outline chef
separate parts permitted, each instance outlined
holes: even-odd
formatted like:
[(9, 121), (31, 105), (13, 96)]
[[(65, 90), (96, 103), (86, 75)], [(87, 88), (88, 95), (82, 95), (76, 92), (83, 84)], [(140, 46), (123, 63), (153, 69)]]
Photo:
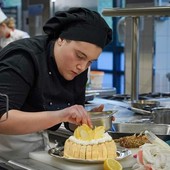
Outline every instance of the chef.
[(15, 26), (15, 20), (11, 17), (7, 17), (3, 12), (1, 8), (0, 9), (0, 47), (3, 48), (10, 43), (17, 40), (24, 38), (28, 38), (30, 37), (28, 33), (21, 30), (16, 29)]
[[(79, 125), (84, 123), (92, 127), (91, 121), (84, 107), (85, 101), (85, 92), (88, 68), (93, 61), (97, 60), (102, 50), (112, 39), (112, 31), (99, 13), (83, 8), (72, 8), (67, 11), (62, 11), (56, 12), (54, 17), (50, 18), (46, 23), (43, 28), (46, 35), (38, 36), (26, 39), (19, 40), (11, 43), (1, 50), (0, 55), (0, 92), (9, 96), (9, 106), (8, 119), (4, 122), (0, 124), (0, 155), (7, 159), (15, 159), (28, 157), (29, 152), (40, 150), (44, 150), (48, 144), (48, 137), (45, 130), (51, 128), (56, 130), (62, 122), (68, 122)], [(0, 113), (4, 113), (5, 110), (3, 101), (0, 101)], [(104, 105), (102, 105), (95, 109), (95, 111), (102, 111)]]

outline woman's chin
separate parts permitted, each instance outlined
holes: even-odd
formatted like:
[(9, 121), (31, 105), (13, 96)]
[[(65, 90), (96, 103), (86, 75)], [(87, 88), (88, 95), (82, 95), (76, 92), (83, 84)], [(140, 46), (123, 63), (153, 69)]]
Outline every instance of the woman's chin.
[(70, 75), (68, 75), (64, 77), (67, 81), (69, 81), (73, 80), (76, 76)]

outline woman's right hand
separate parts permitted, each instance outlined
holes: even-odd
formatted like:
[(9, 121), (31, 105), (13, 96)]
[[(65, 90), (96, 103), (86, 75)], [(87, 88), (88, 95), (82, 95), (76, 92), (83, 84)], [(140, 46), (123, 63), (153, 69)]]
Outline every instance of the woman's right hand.
[(69, 122), (77, 125), (86, 124), (92, 128), (93, 127), (92, 124), (91, 120), (87, 112), (82, 105), (73, 105), (73, 106), (66, 108), (62, 110), (61, 109), (63, 120), (63, 122)]

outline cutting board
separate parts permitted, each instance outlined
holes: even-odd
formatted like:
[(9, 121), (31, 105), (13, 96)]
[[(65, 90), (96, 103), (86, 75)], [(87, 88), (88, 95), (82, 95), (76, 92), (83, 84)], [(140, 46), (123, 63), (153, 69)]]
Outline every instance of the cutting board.
[[(83, 163), (73, 162), (59, 158), (50, 156), (47, 152), (48, 151), (39, 151), (35, 152), (31, 152), (29, 153), (29, 157), (34, 160), (36, 160), (47, 164), (60, 169), (67, 170), (99, 170), (103, 170), (103, 163), (95, 164), (89, 164)], [(136, 163), (136, 159), (132, 156), (137, 153), (138, 149), (132, 149), (132, 155), (128, 156), (128, 157), (121, 160), (119, 160), (123, 168), (123, 169), (130, 168)]]
[(30, 152), (29, 155), (30, 158), (36, 160), (50, 165), (57, 168), (64, 170), (103, 170), (103, 163), (99, 164), (91, 164), (77, 163), (76, 161), (76, 163), (68, 161), (63, 159), (50, 156), (47, 152), (48, 151), (40, 151), (36, 152)]

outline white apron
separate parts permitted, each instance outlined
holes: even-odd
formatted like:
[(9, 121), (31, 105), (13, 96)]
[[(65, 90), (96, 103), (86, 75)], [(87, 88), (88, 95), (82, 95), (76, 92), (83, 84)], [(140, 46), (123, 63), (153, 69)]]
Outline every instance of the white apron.
[(13, 160), (16, 159), (28, 158), (29, 156), (29, 152), (37, 151), (41, 150), (45, 150), (49, 141), (48, 137), (47, 132), (43, 131), (43, 132), (34, 133), (25, 135), (0, 135), (0, 157), (1, 157), (8, 160), (13, 159)]

